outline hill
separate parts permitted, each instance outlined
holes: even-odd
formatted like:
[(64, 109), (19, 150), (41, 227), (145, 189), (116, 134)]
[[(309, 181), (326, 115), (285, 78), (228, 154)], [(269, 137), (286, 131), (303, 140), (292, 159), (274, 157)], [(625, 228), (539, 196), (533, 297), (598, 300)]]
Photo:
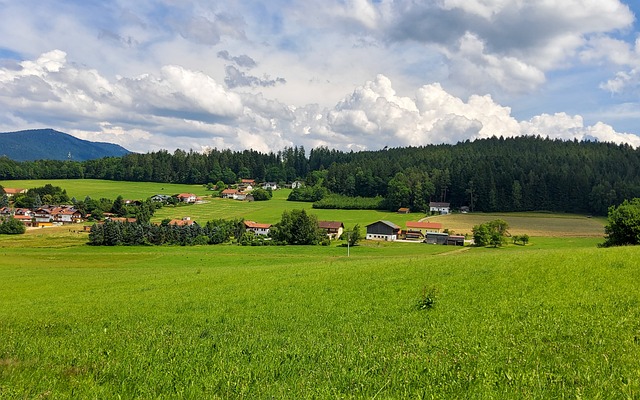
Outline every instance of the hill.
[(82, 161), (108, 157), (119, 157), (131, 153), (119, 145), (108, 143), (86, 141), (52, 129), (37, 129), (12, 132), (0, 133), (0, 156), (4, 156), (17, 161), (31, 161), (44, 159), (55, 160), (66, 160), (70, 158), (75, 161)]

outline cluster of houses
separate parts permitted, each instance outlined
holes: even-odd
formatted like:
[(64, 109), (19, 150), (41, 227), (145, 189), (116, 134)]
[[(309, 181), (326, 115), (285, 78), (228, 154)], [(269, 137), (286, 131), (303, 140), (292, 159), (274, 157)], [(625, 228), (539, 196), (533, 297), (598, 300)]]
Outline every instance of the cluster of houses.
[(16, 208), (6, 207), (0, 208), (0, 218), (13, 218), (22, 222), (28, 227), (38, 227), (65, 224), (70, 224), (83, 222), (82, 214), (72, 206), (68, 205), (51, 205), (39, 207), (35, 210), (24, 208)]
[[(463, 246), (465, 241), (465, 236), (451, 235), (443, 231), (442, 224), (433, 222), (423, 221), (407, 221), (405, 230), (390, 221), (380, 220), (366, 226), (366, 240), (392, 241), (401, 240), (418, 241), (431, 244), (437, 244)], [(332, 240), (340, 238), (344, 231), (344, 223), (337, 221), (318, 221), (319, 228)], [(254, 221), (244, 221), (245, 226), (247, 231), (250, 231), (257, 235), (268, 236), (272, 224), (258, 223)]]
[(425, 243), (449, 245), (463, 246), (465, 241), (465, 236), (451, 235), (443, 230), (442, 224), (433, 222), (423, 221), (410, 221), (406, 222), (406, 229), (404, 230), (399, 226), (387, 220), (380, 220), (366, 226), (367, 231), (366, 235), (366, 239), (370, 240), (393, 241), (400, 240), (421, 241)]
[(257, 184), (254, 179), (242, 179), (241, 182), (236, 185), (236, 188), (228, 188), (221, 191), (220, 196), (226, 199), (231, 199), (243, 201), (254, 201), (254, 197), (251, 193), (251, 191), (258, 187), (259, 187), (265, 190), (277, 190), (278, 186), (276, 182), (265, 182), (261, 184)]

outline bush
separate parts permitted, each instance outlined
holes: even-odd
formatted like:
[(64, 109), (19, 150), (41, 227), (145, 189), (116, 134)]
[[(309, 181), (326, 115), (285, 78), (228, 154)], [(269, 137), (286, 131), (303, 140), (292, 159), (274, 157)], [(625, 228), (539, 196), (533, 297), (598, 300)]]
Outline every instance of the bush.
[(508, 224), (503, 220), (497, 219), (486, 223), (474, 226), (472, 229), (474, 240), (476, 246), (484, 246), (491, 245), (495, 247), (502, 246), (505, 241), (505, 237), (507, 234)]
[(384, 209), (384, 198), (380, 197), (353, 197), (335, 194), (327, 196), (320, 200), (313, 203), (312, 207), (318, 209), (335, 209), (358, 210), (379, 210)]
[(605, 227), (605, 241), (602, 245), (606, 247), (612, 246), (629, 245), (635, 245), (640, 244), (640, 198), (635, 198), (630, 201), (626, 200), (618, 207), (613, 206), (609, 208), (608, 217), (608, 223)]
[(319, 185), (314, 186), (307, 186), (299, 188), (293, 189), (286, 200), (290, 201), (294, 201), (313, 202), (318, 201), (322, 199), (329, 194), (326, 188)]
[(0, 234), (21, 234), (25, 233), (26, 229), (25, 225), (20, 221), (13, 218), (8, 218), (1, 221), (0, 224)]

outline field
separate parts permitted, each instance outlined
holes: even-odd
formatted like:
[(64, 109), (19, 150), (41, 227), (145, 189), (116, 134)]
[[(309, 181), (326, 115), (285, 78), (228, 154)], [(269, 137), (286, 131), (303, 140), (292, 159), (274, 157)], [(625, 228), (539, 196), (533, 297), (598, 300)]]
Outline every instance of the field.
[[(349, 258), (344, 247), (243, 247), (232, 245), (184, 247), (136, 247), (94, 248), (85, 245), (86, 234), (67, 227), (33, 230), (18, 237), (0, 236), (0, 399), (44, 398), (366, 398), (375, 399), (420, 398), (640, 398), (640, 247), (601, 249), (595, 245), (602, 240), (601, 219), (545, 214), (500, 215), (520, 226), (534, 228), (539, 218), (555, 222), (558, 232), (579, 232), (572, 237), (533, 236), (530, 245), (499, 248), (454, 248), (424, 244), (367, 242), (350, 250)], [(234, 207), (255, 207), (254, 216), (278, 218), (280, 210), (256, 209), (263, 204), (279, 209), (284, 201), (260, 203), (234, 203), (221, 213), (239, 212)], [(176, 208), (176, 212), (202, 209), (203, 218), (218, 217), (211, 202), (207, 205)], [(462, 227), (475, 224), (477, 214), (444, 216)], [(373, 216), (350, 213), (353, 224)], [(428, 298), (436, 299), (432, 308), (426, 307)], [(402, 220), (392, 214), (387, 217), (399, 224)], [(598, 229), (589, 226), (600, 220)]]

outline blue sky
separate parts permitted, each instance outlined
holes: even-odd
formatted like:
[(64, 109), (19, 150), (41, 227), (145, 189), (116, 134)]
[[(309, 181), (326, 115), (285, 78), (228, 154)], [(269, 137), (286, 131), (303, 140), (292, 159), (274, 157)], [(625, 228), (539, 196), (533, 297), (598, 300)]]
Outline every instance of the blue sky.
[(0, 1), (0, 131), (51, 127), (88, 140), (114, 142), (134, 151), (222, 148), (274, 151), (293, 145), (359, 150), (462, 141), (494, 136), (542, 135), (554, 138), (600, 140), (639, 146), (640, 40), (638, 36), (640, 5), (629, 0), (565, 0), (561, 2), (494, 0), (435, 0), (419, 2), (408, 0), (291, 0), (215, 2), (210, 0), (68, 1)]

